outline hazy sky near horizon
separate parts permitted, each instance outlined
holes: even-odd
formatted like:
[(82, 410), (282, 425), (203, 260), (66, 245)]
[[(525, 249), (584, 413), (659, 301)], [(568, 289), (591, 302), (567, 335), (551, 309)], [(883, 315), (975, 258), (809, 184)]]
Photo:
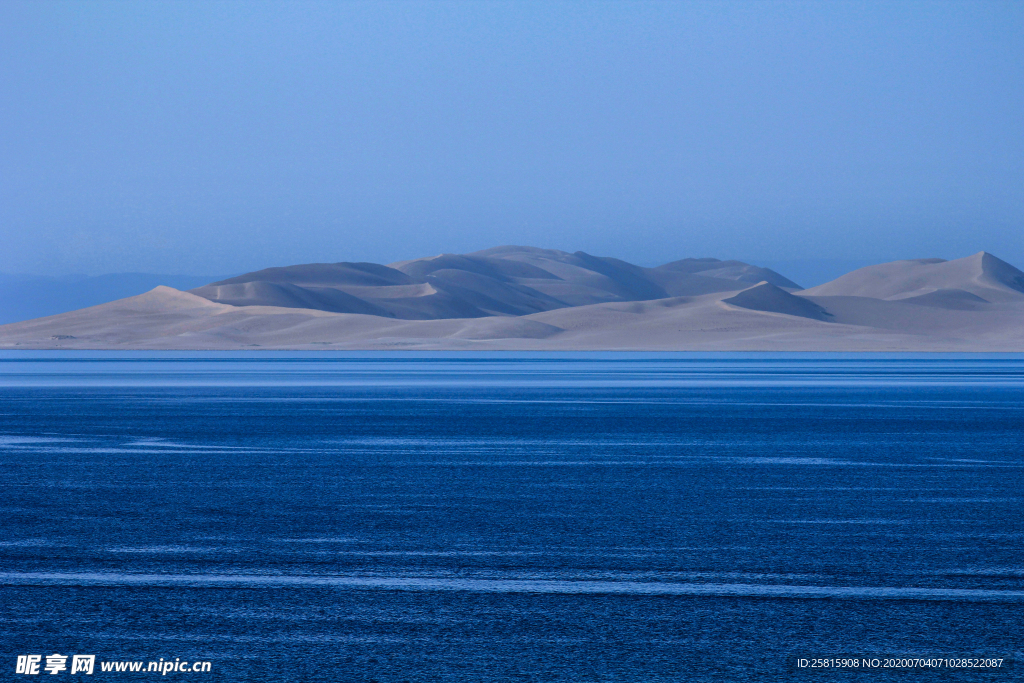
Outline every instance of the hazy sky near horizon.
[(650, 265), (691, 256), (737, 258), (757, 263), (807, 259), (887, 260), (931, 256), (955, 258), (986, 249), (1024, 268), (1024, 3), (1016, 2), (384, 2), (6, 2), (0, 15), (0, 272), (68, 273), (143, 272), (222, 274), (301, 262), (390, 261), (515, 243), (588, 252)]

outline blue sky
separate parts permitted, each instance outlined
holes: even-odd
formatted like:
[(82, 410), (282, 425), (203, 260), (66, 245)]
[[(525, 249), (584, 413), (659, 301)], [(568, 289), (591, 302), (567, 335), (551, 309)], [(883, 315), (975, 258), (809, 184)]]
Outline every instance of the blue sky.
[(586, 251), (651, 265), (689, 256), (713, 256), (765, 263), (822, 259), (871, 262), (918, 257), (955, 258), (985, 249), (1024, 267), (1024, 3), (1014, 2), (457, 2), (6, 2), (0, 12), (0, 272), (67, 273), (145, 272), (221, 274), (300, 262), (391, 261), (443, 252), (463, 252), (508, 243)]

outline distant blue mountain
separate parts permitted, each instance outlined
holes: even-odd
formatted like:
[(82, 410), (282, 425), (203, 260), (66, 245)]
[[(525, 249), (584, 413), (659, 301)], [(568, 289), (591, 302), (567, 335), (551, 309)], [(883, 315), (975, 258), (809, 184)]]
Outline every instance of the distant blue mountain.
[(220, 276), (165, 275), (141, 273), (119, 273), (96, 276), (75, 275), (58, 277), (45, 276), (0, 274), (0, 324), (4, 324), (62, 313), (144, 293), (161, 284), (183, 290), (191, 289), (224, 278)]

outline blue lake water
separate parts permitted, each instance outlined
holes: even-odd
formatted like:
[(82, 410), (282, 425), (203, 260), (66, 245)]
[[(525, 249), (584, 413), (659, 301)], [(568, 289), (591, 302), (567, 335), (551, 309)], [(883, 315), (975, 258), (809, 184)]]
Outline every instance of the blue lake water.
[[(0, 364), (0, 680), (32, 680), (14, 673), (18, 654), (91, 653), (99, 660), (208, 660), (210, 674), (169, 673), (168, 680), (293, 681), (381, 681), (1022, 680), (1024, 663), (1004, 672), (791, 671), (793, 656), (1024, 657), (1024, 357), (1011, 355), (905, 356), (718, 354), (5, 353)], [(152, 680), (154, 675), (95, 671), (97, 680)]]

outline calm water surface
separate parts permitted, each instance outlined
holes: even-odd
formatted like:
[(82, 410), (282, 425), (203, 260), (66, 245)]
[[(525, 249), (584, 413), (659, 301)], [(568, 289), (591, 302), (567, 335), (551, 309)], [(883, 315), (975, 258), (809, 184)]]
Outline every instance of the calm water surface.
[[(907, 356), (704, 354), (157, 354), (0, 353), (0, 680), (32, 680), (13, 673), (17, 654), (92, 653), (100, 660), (210, 660), (210, 674), (169, 673), (167, 679), (253, 681), (387, 681), (1022, 680), (1024, 664), (1003, 673), (790, 672), (791, 656), (1024, 656), (1024, 360), (1019, 356)], [(100, 673), (97, 680), (152, 680), (155, 674)]]

